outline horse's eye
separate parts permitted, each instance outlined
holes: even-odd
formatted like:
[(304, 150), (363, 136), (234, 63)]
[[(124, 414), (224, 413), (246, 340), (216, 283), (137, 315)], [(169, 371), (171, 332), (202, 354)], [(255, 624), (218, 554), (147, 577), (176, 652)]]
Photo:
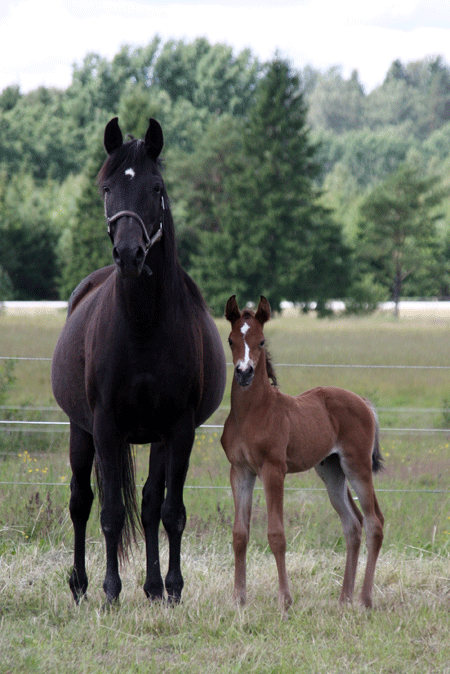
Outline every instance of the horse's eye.
[(160, 194), (162, 190), (162, 186), (160, 184), (156, 184), (153, 186), (153, 190), (156, 194)]
[(233, 342), (231, 338), (229, 338), (228, 341), (230, 347), (234, 346), (233, 345)]
[(262, 340), (260, 343), (260, 347), (263, 348), (265, 345), (265, 340)]
[(110, 192), (110, 190), (108, 186), (107, 185), (103, 185), (102, 189), (104, 194), (106, 194)]

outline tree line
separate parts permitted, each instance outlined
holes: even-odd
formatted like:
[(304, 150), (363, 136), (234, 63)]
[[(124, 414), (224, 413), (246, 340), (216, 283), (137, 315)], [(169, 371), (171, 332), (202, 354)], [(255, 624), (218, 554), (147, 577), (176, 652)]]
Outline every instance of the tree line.
[(190, 42), (154, 39), (148, 46), (132, 49), (124, 46), (111, 61), (91, 53), (73, 69), (72, 81), (66, 91), (42, 87), (25, 95), (14, 85), (0, 92), (0, 124), (3, 132), (0, 152), (0, 299), (67, 298), (80, 279), (94, 269), (111, 262), (111, 252), (95, 178), (105, 156), (102, 144), (104, 124), (117, 114), (122, 128), (136, 137), (144, 135), (150, 115), (161, 122), (165, 137), (164, 160), (166, 181), (176, 226), (180, 259), (201, 287), (212, 310), (219, 315), (230, 292), (238, 294), (241, 304), (265, 294), (276, 308), (284, 298), (307, 306), (314, 301), (323, 315), (329, 298), (344, 298), (350, 311), (368, 311), (380, 300), (405, 296), (450, 296), (450, 198), (448, 190), (450, 162), (450, 69), (439, 57), (406, 64), (394, 61), (382, 85), (366, 95), (355, 71), (347, 81), (336, 68), (323, 73), (309, 67), (299, 72), (277, 55), (268, 63), (260, 63), (248, 49), (236, 54), (230, 47), (198, 39)]

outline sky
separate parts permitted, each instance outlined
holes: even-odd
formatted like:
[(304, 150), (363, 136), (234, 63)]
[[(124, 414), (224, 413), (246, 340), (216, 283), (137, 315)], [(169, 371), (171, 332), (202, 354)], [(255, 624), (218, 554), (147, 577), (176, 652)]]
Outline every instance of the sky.
[(165, 41), (170, 38), (191, 41), (197, 37), (206, 37), (212, 44), (224, 43), (233, 47), (236, 52), (248, 47), (261, 60), (271, 59), (277, 52), (297, 69), (310, 65), (322, 71), (338, 65), (346, 78), (356, 69), (367, 94), (382, 82), (392, 62), (399, 58), (403, 63), (439, 55), (450, 65), (450, 4), (448, 0), (296, 0), (220, 0), (170, 1), (132, 0), (0, 0), (0, 91), (10, 84), (19, 84), (23, 94), (41, 85), (65, 88), (70, 84), (74, 64), (80, 64), (87, 53), (92, 52), (111, 59), (123, 45), (146, 46), (157, 34)]

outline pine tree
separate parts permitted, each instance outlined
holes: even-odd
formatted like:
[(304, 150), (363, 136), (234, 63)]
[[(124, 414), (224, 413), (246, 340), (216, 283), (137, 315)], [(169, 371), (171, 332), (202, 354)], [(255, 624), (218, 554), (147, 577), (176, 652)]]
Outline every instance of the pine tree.
[(276, 58), (271, 64), (256, 93), (256, 103), (250, 111), (242, 141), (242, 154), (229, 164), (229, 170), (223, 181), (223, 198), (216, 206), (215, 220), (221, 224), (217, 231), (200, 232), (201, 254), (195, 258), (193, 272), (214, 311), (221, 314), (228, 295), (236, 293), (242, 303), (257, 300), (262, 293), (267, 297), (276, 310), (283, 299), (322, 302), (344, 290), (347, 281), (346, 263), (348, 252), (342, 241), (340, 229), (331, 219), (330, 213), (318, 205), (318, 191), (315, 185), (321, 169), (315, 158), (317, 149), (310, 140), (306, 122), (306, 110), (298, 76), (291, 73), (289, 64)]
[(432, 276), (439, 257), (436, 223), (443, 215), (437, 210), (448, 191), (440, 187), (436, 177), (424, 177), (419, 168), (404, 164), (385, 181), (373, 189), (361, 206), (361, 221), (359, 225), (357, 255), (361, 268), (372, 272), (376, 281), (388, 288), (395, 303), (395, 315), (398, 316), (398, 305), (405, 281), (412, 279), (417, 275), (423, 274), (425, 270)]

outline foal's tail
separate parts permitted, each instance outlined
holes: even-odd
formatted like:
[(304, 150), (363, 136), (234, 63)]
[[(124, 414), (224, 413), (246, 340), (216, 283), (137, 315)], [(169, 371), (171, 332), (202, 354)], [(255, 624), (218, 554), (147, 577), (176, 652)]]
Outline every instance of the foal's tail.
[(375, 423), (375, 431), (373, 448), (372, 455), (372, 470), (374, 474), (384, 469), (384, 465), (383, 467), (384, 460), (382, 456), (379, 441), (379, 422), (377, 413), (375, 408), (371, 401), (366, 400), (373, 414)]
[[(136, 541), (137, 532), (141, 530), (141, 523), (136, 493), (135, 470), (135, 460), (133, 446), (128, 443), (124, 443), (120, 457), (121, 461), (120, 472), (122, 480), (121, 485), (121, 489), (122, 497), (125, 508), (125, 520), (120, 539), (118, 551), (122, 561), (128, 558), (128, 550), (132, 543)], [(103, 501), (103, 492), (99, 467), (96, 460), (95, 465), (95, 472), (98, 489), (99, 499), (100, 505)]]

